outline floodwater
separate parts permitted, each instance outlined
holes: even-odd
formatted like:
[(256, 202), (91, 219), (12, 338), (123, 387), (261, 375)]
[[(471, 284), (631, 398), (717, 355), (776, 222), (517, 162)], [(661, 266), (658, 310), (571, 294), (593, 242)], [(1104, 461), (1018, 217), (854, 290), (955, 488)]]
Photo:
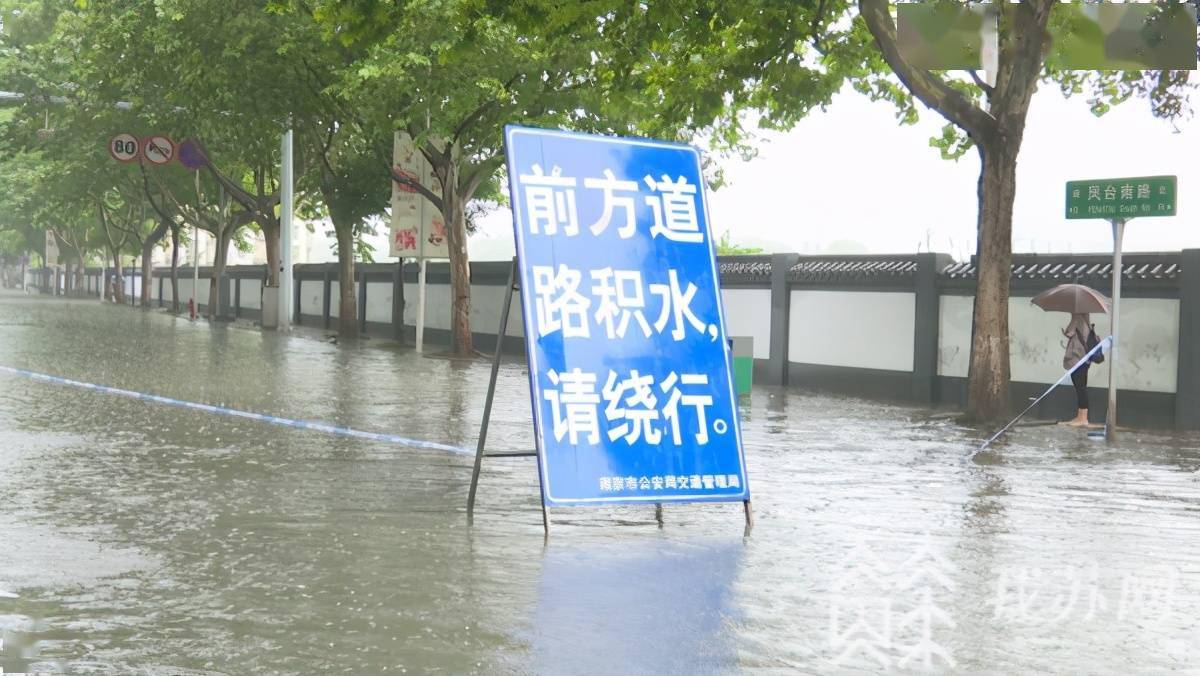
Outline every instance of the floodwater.
[[(82, 674), (450, 673), (643, 674), (944, 672), (965, 673), (1200, 673), (1200, 437), (1133, 431), (1111, 445), (1056, 427), (1023, 427), (991, 451), (964, 462), (980, 435), (930, 411), (759, 387), (743, 402), (742, 413), (756, 523), (746, 537), (741, 504), (668, 506), (660, 529), (651, 506), (552, 510), (552, 535), (544, 541), (533, 458), (487, 460), (473, 528), (464, 516), (472, 457), (327, 435), (144, 402), (0, 373), (0, 589), (20, 596), (0, 599), (0, 666), (7, 672), (56, 670)], [(473, 447), (487, 381), (488, 365), (422, 357), (376, 340), (337, 347), (312, 334), (281, 336), (115, 307), (6, 293), (0, 296), (0, 365), (181, 399)], [(514, 360), (503, 367), (491, 437), (497, 449), (527, 449), (532, 442), (525, 368)]]

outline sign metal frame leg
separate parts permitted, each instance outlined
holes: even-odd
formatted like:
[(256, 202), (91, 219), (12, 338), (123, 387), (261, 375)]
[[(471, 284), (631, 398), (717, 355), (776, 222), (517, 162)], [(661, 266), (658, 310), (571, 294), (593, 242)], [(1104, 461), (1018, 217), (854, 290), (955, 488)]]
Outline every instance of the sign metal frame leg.
[[(537, 451), (485, 451), (487, 436), (503, 349), (514, 291), (517, 287), (517, 260), (514, 256), (510, 269), (492, 361), (489, 382), (477, 445), (467, 505), (468, 524), (473, 523), (473, 516), (482, 464), (484, 457), (537, 457)], [(545, 502), (544, 479), (539, 465), (538, 469), (539, 489), (544, 533), (549, 536), (550, 524), (549, 509)]]

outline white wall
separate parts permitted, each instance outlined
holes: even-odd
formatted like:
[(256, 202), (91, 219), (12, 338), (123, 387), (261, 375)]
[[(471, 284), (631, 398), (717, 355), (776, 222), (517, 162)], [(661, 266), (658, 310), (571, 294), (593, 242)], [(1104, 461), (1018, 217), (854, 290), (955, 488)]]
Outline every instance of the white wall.
[[(192, 296), (192, 278), (190, 275), (186, 276), (181, 275), (179, 279), (179, 286), (180, 302), (185, 305)], [(199, 293), (197, 299), (198, 304), (202, 305), (207, 304), (210, 280), (202, 276), (199, 280)], [(170, 279), (165, 279), (163, 289), (163, 303), (171, 303), (172, 297)], [(157, 287), (153, 293), (157, 294)]]
[(911, 372), (913, 368), (915, 313), (915, 294), (909, 292), (831, 291), (792, 290), (790, 299), (789, 338), (789, 362)]
[[(449, 330), (450, 304), (450, 289), (448, 284), (426, 284), (425, 323), (426, 328), (432, 328)], [(416, 282), (411, 283), (405, 282), (404, 287), (405, 300), (404, 317), (404, 323), (409, 326), (415, 326), (417, 321), (418, 299), (418, 286)]]
[[(499, 326), (501, 307), (505, 290), (504, 285), (473, 285), (470, 318), (473, 331), (481, 333), (495, 333)], [(448, 284), (427, 284), (426, 291), (425, 324), (427, 328), (450, 330), (450, 289)], [(404, 324), (415, 327), (418, 307), (418, 288), (416, 283), (406, 283), (404, 288), (405, 296)], [(514, 292), (511, 305), (507, 331), (507, 336), (523, 336), (523, 320), (519, 293)]]
[(366, 318), (367, 322), (382, 323), (390, 323), (392, 318), (393, 286), (392, 282), (367, 282), (367, 297)]
[[(499, 327), (500, 307), (505, 290), (503, 286), (485, 285), (473, 285), (471, 318), (473, 330), (482, 333), (493, 333)], [(426, 288), (426, 328), (450, 330), (450, 292), (447, 284), (429, 284)], [(367, 303), (367, 321), (379, 323), (390, 323), (392, 316), (392, 284), (388, 282), (368, 282)], [(302, 315), (322, 317), (323, 279), (307, 279), (301, 281), (300, 298)], [(414, 327), (417, 318), (418, 290), (416, 283), (405, 283), (404, 323)], [(519, 294), (514, 293), (508, 327), (508, 336), (523, 336), (523, 321)], [(242, 307), (259, 309), (260, 280), (243, 280)], [(339, 305), (338, 281), (333, 280), (331, 288), (330, 317), (337, 317)], [(184, 284), (181, 279), (181, 295), (186, 296)], [(169, 288), (166, 295), (169, 301)]]
[(770, 354), (771, 294), (770, 289), (722, 289), (722, 297), (726, 323), (726, 336), (731, 337), (744, 337), (748, 336), (753, 338), (753, 357), (757, 359), (768, 359)]
[[(506, 287), (502, 284), (497, 286), (472, 286), (472, 300), (471, 321), (473, 331), (494, 334), (499, 327), (500, 317)], [(524, 336), (524, 322), (519, 291), (514, 291), (511, 302), (506, 335), (520, 337)]]
[[(125, 270), (126, 275), (123, 282), (123, 292), (127, 300), (131, 296), (136, 297), (140, 297), (141, 284), (141, 280), (140, 276), (134, 277), (129, 270)], [(65, 276), (64, 280), (60, 281), (60, 287), (62, 287), (65, 281)]]
[[(322, 279), (305, 279), (300, 282), (299, 301), (300, 299), (300, 310), (302, 315), (311, 315), (319, 317), (323, 315), (323, 298), (324, 288)], [(337, 314), (331, 310), (331, 316)]]
[(257, 278), (246, 278), (244, 279), (236, 280), (240, 285), (240, 307), (246, 309), (261, 310), (261, 302), (262, 280)]
[[(1179, 331), (1179, 301), (1171, 299), (1124, 298), (1121, 303), (1122, 335), (1118, 387), (1123, 389), (1173, 393), (1176, 387)], [(1062, 362), (1066, 343), (1061, 331), (1070, 318), (1064, 313), (1046, 312), (1031, 304), (1028, 297), (1010, 297), (1010, 360), (1013, 381), (1050, 384), (1063, 374)], [(972, 298), (968, 296), (942, 296), (940, 304), (938, 375), (966, 377), (968, 369)], [(1090, 368), (1089, 385), (1104, 386), (1108, 378), (1108, 361)], [(1091, 318), (1100, 336), (1108, 335), (1110, 326), (1108, 314), (1095, 314)]]

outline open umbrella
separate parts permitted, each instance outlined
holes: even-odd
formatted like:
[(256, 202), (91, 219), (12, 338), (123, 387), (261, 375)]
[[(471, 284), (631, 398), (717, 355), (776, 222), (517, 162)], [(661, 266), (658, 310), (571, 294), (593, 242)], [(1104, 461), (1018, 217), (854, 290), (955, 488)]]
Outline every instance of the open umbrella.
[(1111, 306), (1111, 300), (1099, 292), (1089, 287), (1078, 284), (1063, 284), (1054, 287), (1035, 296), (1031, 302), (1047, 311), (1051, 311), (1071, 313), (1108, 313)]

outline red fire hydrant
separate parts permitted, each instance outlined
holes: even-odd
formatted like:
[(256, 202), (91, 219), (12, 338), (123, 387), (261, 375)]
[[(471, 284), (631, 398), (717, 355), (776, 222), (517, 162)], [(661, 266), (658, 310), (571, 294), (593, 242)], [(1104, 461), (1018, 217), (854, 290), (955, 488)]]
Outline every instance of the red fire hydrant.
[(190, 320), (195, 320), (197, 317), (195, 304), (194, 299), (190, 298), (188, 302), (188, 311)]

